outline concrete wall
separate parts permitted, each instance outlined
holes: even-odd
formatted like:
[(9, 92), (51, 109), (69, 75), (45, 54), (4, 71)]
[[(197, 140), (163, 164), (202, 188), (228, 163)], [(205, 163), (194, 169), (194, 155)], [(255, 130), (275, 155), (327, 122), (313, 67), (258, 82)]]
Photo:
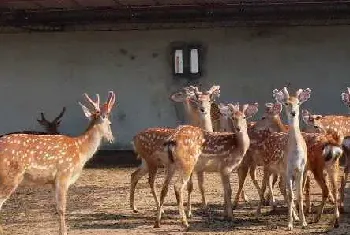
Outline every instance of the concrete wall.
[(28, 129), (40, 129), (36, 121), (40, 111), (44, 111), (50, 118), (58, 114), (63, 106), (67, 106), (67, 111), (62, 123), (61, 132), (76, 135), (83, 131), (87, 123), (77, 102), (82, 100), (81, 93), (86, 92), (90, 94), (99, 93), (104, 99), (108, 90), (114, 90), (117, 95), (117, 106), (114, 110), (112, 119), (114, 132), (118, 142), (103, 148), (130, 148), (129, 142), (137, 132), (147, 127), (160, 126), (175, 126), (183, 121), (182, 107), (171, 103), (168, 98), (171, 93), (189, 82), (185, 79), (175, 81), (171, 75), (169, 52), (169, 44), (174, 41), (202, 42), (205, 48), (205, 76), (197, 81), (206, 88), (215, 83), (221, 85), (221, 101), (259, 102), (261, 106), (267, 101), (271, 101), (272, 88), (279, 88), (289, 81), (294, 87), (313, 88), (312, 99), (303, 106), (317, 113), (346, 113), (347, 109), (340, 103), (340, 92), (350, 85), (350, 27), (332, 27), (252, 28), (185, 30), (113, 32), (81, 32), (30, 34), (0, 34), (0, 94), (1, 120), (0, 133)]

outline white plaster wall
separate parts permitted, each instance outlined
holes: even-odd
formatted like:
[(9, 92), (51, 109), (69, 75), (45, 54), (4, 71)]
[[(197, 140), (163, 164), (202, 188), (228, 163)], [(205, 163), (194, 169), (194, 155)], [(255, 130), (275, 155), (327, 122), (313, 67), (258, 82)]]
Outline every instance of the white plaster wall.
[(68, 108), (62, 122), (61, 132), (76, 136), (83, 131), (87, 123), (77, 102), (82, 100), (82, 92), (91, 94), (100, 93), (104, 99), (108, 90), (114, 90), (117, 95), (117, 106), (114, 110), (112, 119), (114, 132), (117, 138), (116, 143), (103, 147), (117, 149), (130, 148), (129, 142), (137, 132), (147, 127), (162, 126), (175, 126), (183, 121), (182, 107), (178, 105), (174, 106), (169, 100), (169, 94), (188, 82), (187, 80), (176, 81), (172, 78), (169, 57), (169, 44), (174, 41), (202, 42), (206, 49), (205, 58), (205, 76), (197, 81), (206, 87), (215, 83), (221, 85), (221, 101), (259, 102), (262, 108), (263, 102), (271, 102), (272, 88), (278, 88), (290, 81), (294, 87), (313, 88), (312, 99), (303, 106), (317, 113), (348, 113), (340, 101), (340, 92), (350, 85), (350, 27), (346, 26), (330, 27), (251, 28), (150, 31), (106, 32), (82, 32), (27, 34), (0, 34), (0, 102), (1, 112), (0, 133), (29, 129), (41, 130), (35, 120), (43, 110), (50, 119), (60, 112), (64, 105)]

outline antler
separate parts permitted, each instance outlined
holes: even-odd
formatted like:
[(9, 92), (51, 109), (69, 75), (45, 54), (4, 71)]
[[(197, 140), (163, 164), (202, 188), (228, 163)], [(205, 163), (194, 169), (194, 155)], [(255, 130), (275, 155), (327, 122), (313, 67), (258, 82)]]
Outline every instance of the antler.
[(64, 106), (61, 112), (53, 121), (53, 122), (57, 123), (63, 116), (66, 110), (66, 106), (65, 108)]
[(93, 100), (87, 95), (89, 94), (84, 93), (84, 95), (87, 101), (94, 107), (96, 111), (100, 111), (100, 99), (99, 94), (96, 94), (97, 100), (95, 103)]

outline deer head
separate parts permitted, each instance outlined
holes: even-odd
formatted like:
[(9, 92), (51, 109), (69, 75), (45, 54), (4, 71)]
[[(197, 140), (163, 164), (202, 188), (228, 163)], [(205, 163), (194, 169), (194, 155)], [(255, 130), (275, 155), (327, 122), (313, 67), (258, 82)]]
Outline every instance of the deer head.
[(280, 117), (280, 114), (283, 108), (281, 103), (275, 102), (277, 103), (266, 103), (265, 106), (265, 111), (262, 117), (259, 121), (257, 121), (254, 127), (258, 130), (264, 130), (268, 129), (271, 131), (281, 131), (281, 128), (283, 124)]
[(85, 115), (90, 121), (89, 129), (90, 128), (97, 128), (98, 131), (101, 136), (105, 139), (110, 142), (113, 142), (114, 140), (113, 134), (111, 128), (111, 122), (109, 119), (110, 114), (113, 106), (115, 102), (115, 93), (112, 91), (110, 91), (108, 97), (107, 101), (102, 105), (100, 107), (100, 98), (98, 94), (96, 96), (96, 101), (94, 101), (86, 94), (84, 94), (86, 100), (91, 106), (91, 108), (88, 108), (84, 105), (79, 102), (82, 108)]
[(286, 113), (289, 121), (291, 120), (295, 120), (299, 118), (299, 109), (300, 105), (309, 99), (311, 94), (311, 89), (308, 88), (304, 90), (302, 89), (297, 90), (294, 96), (290, 96), (286, 87), (279, 91), (277, 89), (273, 90), (273, 96), (276, 100), (278, 102), (284, 105), (286, 109)]
[(350, 108), (350, 87), (347, 87), (347, 91), (342, 93), (341, 92), (341, 97), (342, 101), (346, 106)]
[(229, 108), (228, 106), (222, 103), (221, 102), (218, 106), (220, 114), (220, 131), (224, 131), (227, 132), (232, 131), (228, 122), (229, 122), (229, 114), (230, 116)]
[(211, 105), (211, 104), (216, 98), (220, 96), (220, 86), (213, 85), (208, 91), (203, 92), (199, 92), (198, 89), (195, 92), (195, 96), (191, 97), (190, 100), (195, 106), (198, 110), (199, 114), (202, 116), (210, 115)]
[(41, 119), (37, 119), (38, 123), (42, 126), (43, 126), (46, 131), (51, 134), (59, 134), (59, 133), (58, 129), (61, 123), (61, 119), (63, 116), (66, 110), (66, 107), (63, 107), (63, 109), (59, 115), (52, 121), (51, 122), (46, 119), (44, 114), (42, 111), (41, 115)]
[(326, 131), (321, 121), (322, 117), (322, 115), (312, 115), (308, 110), (304, 109), (302, 111), (302, 119), (307, 126), (306, 131), (307, 132), (318, 132), (323, 133)]
[(240, 111), (240, 108), (239, 103), (235, 103), (237, 104), (228, 104), (229, 112), (229, 120), (230, 118), (232, 124), (232, 128), (235, 133), (247, 131), (247, 120), (248, 119), (255, 115), (258, 111), (258, 103), (254, 103), (253, 105), (246, 104), (242, 106), (242, 111)]

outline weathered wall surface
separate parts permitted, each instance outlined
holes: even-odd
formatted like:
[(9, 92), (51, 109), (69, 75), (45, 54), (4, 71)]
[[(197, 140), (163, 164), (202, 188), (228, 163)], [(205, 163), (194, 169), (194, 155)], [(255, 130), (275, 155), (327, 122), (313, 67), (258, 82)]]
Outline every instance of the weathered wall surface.
[(168, 96), (183, 85), (187, 84), (188, 80), (174, 80), (171, 74), (169, 46), (173, 41), (201, 42), (205, 48), (205, 76), (197, 81), (206, 88), (215, 83), (221, 85), (221, 101), (259, 102), (262, 108), (263, 102), (271, 102), (272, 88), (278, 88), (289, 82), (295, 87), (309, 87), (313, 89), (312, 99), (304, 105), (315, 113), (348, 113), (340, 101), (340, 92), (350, 85), (350, 27), (315, 27), (215, 29), (150, 31), (53, 33), (35, 34), (0, 34), (0, 76), (1, 82), (0, 91), (1, 119), (0, 133), (28, 129), (40, 129), (36, 122), (39, 112), (43, 111), (51, 118), (59, 113), (63, 105), (68, 107), (62, 122), (61, 132), (76, 135), (83, 131), (87, 123), (77, 102), (82, 100), (82, 92), (99, 93), (104, 99), (108, 90), (114, 90), (117, 95), (117, 107), (114, 111), (112, 119), (114, 132), (117, 138), (116, 144), (104, 147), (116, 149), (130, 148), (130, 142), (134, 134), (146, 127), (161, 126), (175, 126), (183, 121), (183, 111), (181, 106), (172, 104)]

